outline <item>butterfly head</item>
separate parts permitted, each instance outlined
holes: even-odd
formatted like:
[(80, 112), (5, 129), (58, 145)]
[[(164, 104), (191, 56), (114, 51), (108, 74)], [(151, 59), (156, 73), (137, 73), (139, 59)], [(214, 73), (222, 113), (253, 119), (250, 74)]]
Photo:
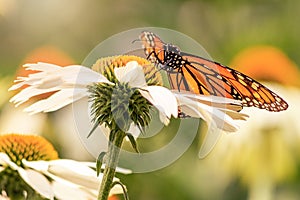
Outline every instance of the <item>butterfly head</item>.
[(180, 54), (180, 50), (179, 47), (175, 46), (177, 45), (170, 44), (166, 44), (165, 46), (165, 50), (168, 52), (171, 52), (176, 54)]

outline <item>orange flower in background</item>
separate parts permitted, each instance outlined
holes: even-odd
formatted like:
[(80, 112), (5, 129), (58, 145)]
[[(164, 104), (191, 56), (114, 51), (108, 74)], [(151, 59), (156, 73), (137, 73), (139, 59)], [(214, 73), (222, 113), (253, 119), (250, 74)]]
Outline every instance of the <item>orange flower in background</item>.
[[(24, 133), (30, 133), (41, 134), (43, 128), (46, 122), (46, 116), (42, 115), (30, 116), (22, 111), (24, 108), (20, 107), (15, 109), (11, 103), (5, 105), (1, 108), (2, 110), (0, 117), (0, 131), (3, 133), (17, 132)], [(19, 68), (16, 73), (16, 77), (25, 77), (32, 73), (36, 73), (36, 71), (29, 70), (25, 70), (25, 68), (21, 66), (26, 63), (35, 63), (39, 61), (44, 62), (48, 62), (58, 64), (63, 66), (68, 65), (74, 63), (72, 58), (57, 48), (52, 46), (44, 46), (33, 50), (30, 52), (28, 54), (21, 63)], [(33, 98), (31, 100), (35, 101), (49, 97), (50, 93), (46, 93), (48, 94), (43, 94)], [(5, 95), (14, 95), (14, 92), (7, 93), (8, 87), (5, 91)], [(25, 84), (21, 89), (28, 87)]]
[(112, 200), (119, 200), (121, 199), (117, 197), (119, 196), (114, 195), (112, 196), (111, 196), (107, 199)]
[(274, 81), (282, 84), (289, 85), (300, 86), (300, 79), (299, 81), (300, 74), (298, 68), (294, 62), (289, 59), (287, 55), (279, 49), (275, 47), (271, 46), (255, 46), (246, 49), (237, 54), (231, 63), (230, 66), (250, 76), (259, 80)]
[[(29, 70), (25, 70), (25, 69), (22, 64), (28, 63), (32, 63), (43, 62), (50, 63), (62, 66), (66, 66), (69, 65), (74, 64), (74, 62), (72, 58), (62, 51), (55, 47), (51, 46), (44, 46), (33, 50), (27, 55), (22, 63), (16, 73), (16, 77), (26, 77), (30, 74), (35, 73), (38, 71)], [(41, 99), (46, 98), (50, 96), (53, 92), (51, 92), (46, 94), (40, 95), (36, 98)], [(28, 86), (25, 86), (20, 89), (23, 89), (27, 87)]]
[[(26, 56), (24, 60), (21, 64), (22, 65), (26, 63), (32, 63), (43, 62), (50, 63), (58, 65), (63, 66), (74, 64), (74, 62), (72, 58), (62, 51), (55, 47), (51, 46), (44, 46), (33, 50)], [(15, 73), (19, 76), (25, 76), (23, 77), (29, 76), (27, 75), (33, 72), (26, 70), (22, 67)]]

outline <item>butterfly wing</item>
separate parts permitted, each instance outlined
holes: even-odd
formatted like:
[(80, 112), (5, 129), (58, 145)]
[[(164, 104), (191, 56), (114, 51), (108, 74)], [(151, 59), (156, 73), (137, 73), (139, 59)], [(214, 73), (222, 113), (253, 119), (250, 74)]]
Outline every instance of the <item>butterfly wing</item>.
[(240, 72), (225, 66), (219, 63), (211, 61), (207, 59), (189, 54), (185, 53), (181, 53), (183, 58), (188, 61), (182, 68), (182, 72), (189, 85), (192, 92), (202, 94), (208, 94), (230, 98), (243, 101), (243, 106), (252, 106), (267, 110), (276, 112), (288, 109), (288, 104), (279, 96), (273, 92), (265, 86), (246, 75)]

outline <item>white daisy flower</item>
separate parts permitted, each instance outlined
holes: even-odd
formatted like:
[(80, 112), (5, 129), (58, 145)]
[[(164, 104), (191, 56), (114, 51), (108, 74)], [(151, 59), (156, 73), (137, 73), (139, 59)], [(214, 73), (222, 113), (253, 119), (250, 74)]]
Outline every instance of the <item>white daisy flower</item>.
[[(44, 198), (51, 199), (76, 199), (80, 200), (97, 198), (97, 193), (103, 174), (100, 173), (98, 177), (96, 175), (96, 171), (90, 167), (95, 165), (95, 163), (85, 162), (81, 162), (65, 159), (58, 159), (57, 154), (52, 145), (43, 138), (39, 136), (10, 134), (6, 135), (0, 136), (0, 181), (5, 193), (10, 198), (26, 198), (30, 199), (38, 195)], [(121, 186), (115, 185), (110, 192), (110, 195), (123, 193)], [(130, 170), (121, 169), (117, 168), (117, 171), (126, 174), (131, 173)], [(114, 177), (114, 181), (118, 181), (120, 180)]]
[[(236, 119), (245, 119), (246, 115), (238, 112), (241, 108), (241, 102), (234, 100), (220, 97), (199, 95), (194, 94), (171, 91), (164, 87), (158, 85), (162, 84), (155, 79), (157, 74), (155, 68), (151, 68), (150, 63), (134, 56), (119, 56), (112, 61), (102, 60), (97, 62), (93, 67), (94, 71), (83, 66), (75, 65), (63, 67), (46, 63), (28, 64), (24, 65), (27, 69), (39, 71), (39, 73), (31, 74), (27, 77), (18, 77), (15, 84), (9, 90), (16, 90), (25, 85), (30, 85), (21, 91), (9, 100), (17, 106), (27, 101), (32, 97), (41, 94), (49, 92), (57, 92), (47, 98), (36, 102), (24, 110), (32, 114), (40, 112), (48, 112), (57, 110), (84, 97), (90, 96), (91, 89), (86, 89), (94, 84), (104, 84), (115, 87), (117, 83), (126, 84), (131, 88), (138, 90), (139, 94), (154, 106), (159, 112), (160, 120), (167, 126), (171, 117), (178, 118), (178, 109), (183, 113), (189, 116), (204, 119), (211, 127), (209, 132), (220, 132), (219, 130), (230, 132), (236, 131), (238, 127), (235, 122)], [(142, 121), (133, 120), (130, 125), (126, 125), (126, 131), (137, 137), (142, 127), (148, 124)], [(140, 111), (140, 107), (137, 107), (135, 115), (131, 113), (130, 117), (140, 115), (150, 121), (148, 114), (149, 109), (145, 111)], [(93, 110), (91, 114), (99, 113), (104, 104)], [(95, 127), (104, 123), (94, 117)], [(94, 97), (92, 102), (100, 98), (100, 96)], [(109, 69), (103, 69), (105, 65)], [(107, 117), (102, 115), (101, 119)], [(119, 100), (124, 96), (120, 95)], [(98, 93), (94, 89), (93, 93)], [(207, 146), (214, 146), (212, 144)]]
[[(40, 71), (39, 73), (31, 74), (27, 77), (18, 77), (15, 84), (8, 90), (16, 90), (25, 85), (30, 85), (24, 89), (9, 100), (17, 106), (29, 100), (30, 98), (40, 94), (51, 92), (57, 92), (47, 98), (36, 102), (25, 109), (24, 111), (34, 114), (40, 112), (49, 112), (57, 110), (80, 99), (89, 95), (87, 91), (87, 86), (93, 83), (103, 83), (114, 84), (108, 80), (103, 75), (83, 66), (77, 65), (62, 67), (53, 64), (43, 63), (39, 63), (35, 64), (27, 64), (23, 66), (27, 68), (25, 69)], [(118, 80), (122, 83), (127, 83), (132, 87), (137, 87), (143, 96), (157, 108), (161, 113), (163, 123), (164, 122), (168, 122), (171, 116), (177, 117), (177, 102), (175, 96), (166, 88), (158, 86), (147, 86), (142, 69), (137, 62), (133, 61), (127, 63), (126, 67), (115, 68), (115, 74)]]

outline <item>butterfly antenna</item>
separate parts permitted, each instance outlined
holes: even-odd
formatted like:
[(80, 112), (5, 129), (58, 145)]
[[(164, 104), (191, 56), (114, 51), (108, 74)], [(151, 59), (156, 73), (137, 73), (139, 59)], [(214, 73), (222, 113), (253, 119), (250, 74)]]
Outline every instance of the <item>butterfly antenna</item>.
[(136, 39), (131, 42), (132, 44), (138, 41), (141, 42), (141, 39), (137, 38), (139, 39)]

